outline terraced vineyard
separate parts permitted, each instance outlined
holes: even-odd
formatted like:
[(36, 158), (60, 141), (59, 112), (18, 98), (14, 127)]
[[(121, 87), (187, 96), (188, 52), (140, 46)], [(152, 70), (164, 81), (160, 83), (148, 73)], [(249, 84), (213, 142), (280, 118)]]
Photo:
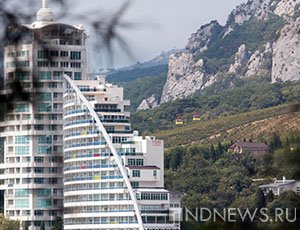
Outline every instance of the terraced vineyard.
[(204, 144), (221, 142), (235, 140), (241, 140), (245, 138), (257, 140), (264, 136), (269, 136), (275, 132), (282, 134), (295, 131), (300, 131), (300, 111), (294, 112), (291, 111), (292, 105), (283, 105), (266, 109), (252, 111), (250, 112), (229, 116), (220, 117), (216, 119), (207, 121), (202, 121), (179, 126), (174, 129), (153, 133), (157, 138), (165, 140), (165, 147), (171, 147), (201, 143)]

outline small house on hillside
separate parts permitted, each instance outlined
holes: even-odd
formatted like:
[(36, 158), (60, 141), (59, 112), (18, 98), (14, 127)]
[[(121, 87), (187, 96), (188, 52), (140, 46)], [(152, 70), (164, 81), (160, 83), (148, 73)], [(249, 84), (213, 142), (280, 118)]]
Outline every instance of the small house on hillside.
[(293, 191), (298, 194), (300, 194), (300, 181), (292, 180), (286, 180), (286, 179), (284, 176), (282, 180), (280, 180), (274, 179), (276, 180), (272, 183), (264, 185), (262, 185), (259, 187), (263, 190), (264, 194), (266, 194), (271, 191), (272, 191), (274, 195), (279, 195), (286, 191)]
[(228, 152), (241, 153), (239, 154), (250, 153), (255, 155), (258, 154), (264, 154), (269, 153), (270, 148), (269, 147), (269, 146), (264, 143), (258, 142), (254, 142), (248, 141), (250, 142), (234, 142), (230, 147), (228, 150)]

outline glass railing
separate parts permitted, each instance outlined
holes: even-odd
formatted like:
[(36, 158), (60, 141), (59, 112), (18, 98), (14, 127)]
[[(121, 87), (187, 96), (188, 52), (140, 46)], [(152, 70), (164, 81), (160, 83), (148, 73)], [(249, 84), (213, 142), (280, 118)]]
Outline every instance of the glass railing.
[(120, 175), (118, 176), (92, 176), (82, 177), (66, 178), (65, 177), (64, 182), (77, 181), (93, 180), (100, 180), (98, 179), (105, 180), (118, 179), (122, 179), (124, 178)]
[(79, 113), (83, 113), (87, 112), (87, 109), (78, 109), (76, 110), (71, 110), (65, 113), (65, 115), (67, 115)]
[[(102, 188), (98, 187), (91, 188), (89, 187), (85, 187), (75, 188), (77, 187), (71, 188), (64, 188), (64, 192), (77, 191), (93, 190), (101, 190), (116, 189), (126, 189), (125, 187), (121, 186), (115, 186), (113, 187), (100, 187)], [(124, 197), (122, 200), (125, 199)], [(117, 199), (120, 200), (122, 199)]]
[[(99, 224), (113, 224), (111, 225), (116, 224), (138, 224), (138, 222), (136, 221), (129, 221), (131, 222), (125, 221), (124, 222), (118, 221), (112, 222), (104, 221), (106, 222), (102, 221), (96, 222), (97, 221), (90, 222), (86, 221), (82, 222), (75, 222), (74, 220), (74, 223), (70, 223), (72, 222), (68, 223), (66, 221), (65, 225), (84, 225)], [(65, 219), (68, 220), (68, 219), (69, 218)]]
[[(72, 214), (87, 213), (110, 213), (125, 212), (134, 212), (134, 210), (133, 210), (127, 209), (129, 210), (74, 210), (77, 212), (63, 213), (66, 214)], [(93, 200), (96, 201), (101, 201), (99, 200)]]
[(83, 131), (81, 132), (73, 132), (66, 135), (64, 136), (66, 137), (77, 136), (90, 135), (95, 134), (99, 134), (102, 132), (98, 131)]
[(88, 124), (86, 123), (92, 124), (96, 122), (93, 120), (75, 120), (77, 121), (73, 121), (65, 124), (65, 127), (73, 125), (82, 124)]
[(66, 145), (66, 150), (67, 148), (80, 147), (92, 146), (99, 145), (105, 145), (106, 143), (105, 141), (101, 142), (100, 140), (99, 142), (95, 142), (81, 143), (77, 143), (69, 145)]
[[(74, 159), (87, 158), (98, 157), (102, 157), (113, 156), (113, 154), (112, 153), (108, 154), (110, 153), (90, 153), (86, 154), (80, 154), (69, 156), (65, 156), (64, 160)], [(118, 155), (121, 156), (143, 156), (143, 153), (135, 152), (128, 153), (128, 152), (126, 153), (122, 152), (118, 152)]]
[(95, 165), (88, 165), (76, 166), (66, 167), (65, 166), (64, 171), (76, 170), (83, 169), (87, 169), (102, 168), (114, 168), (118, 166), (115, 164), (97, 164)]

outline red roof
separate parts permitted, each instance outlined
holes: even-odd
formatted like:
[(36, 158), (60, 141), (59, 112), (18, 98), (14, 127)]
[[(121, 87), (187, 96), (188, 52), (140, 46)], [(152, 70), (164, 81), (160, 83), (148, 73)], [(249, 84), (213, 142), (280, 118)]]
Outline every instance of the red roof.
[(156, 169), (161, 169), (159, 167), (155, 166), (127, 166), (129, 165), (125, 166), (128, 167), (130, 169), (141, 169), (150, 170), (153, 169), (151, 170)]

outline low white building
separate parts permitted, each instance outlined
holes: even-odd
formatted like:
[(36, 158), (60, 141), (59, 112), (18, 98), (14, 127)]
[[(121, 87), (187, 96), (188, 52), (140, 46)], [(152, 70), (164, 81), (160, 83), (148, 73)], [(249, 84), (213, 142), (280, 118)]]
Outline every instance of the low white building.
[(261, 185), (260, 187), (264, 192), (266, 194), (271, 191), (273, 192), (273, 194), (277, 196), (281, 194), (286, 191), (293, 191), (298, 194), (300, 194), (300, 181), (292, 180), (286, 180), (286, 179), (284, 176), (282, 180), (280, 180), (274, 179), (276, 180), (272, 183), (264, 185)]

